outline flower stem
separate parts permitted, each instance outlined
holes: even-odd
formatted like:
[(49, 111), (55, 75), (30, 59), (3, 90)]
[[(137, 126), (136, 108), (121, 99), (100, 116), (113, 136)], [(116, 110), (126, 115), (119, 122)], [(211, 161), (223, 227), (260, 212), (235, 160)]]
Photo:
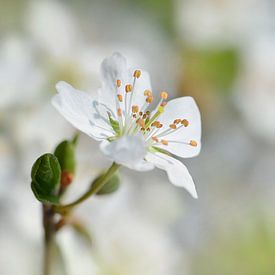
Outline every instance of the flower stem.
[(43, 275), (50, 275), (51, 273), (51, 268), (52, 260), (51, 262), (53, 250), (54, 235), (55, 233), (54, 226), (54, 221), (53, 219), (54, 213), (51, 206), (45, 205), (43, 204), (43, 216), (44, 236), (44, 258)]
[(120, 165), (114, 162), (113, 163), (109, 168), (103, 175), (96, 179), (89, 189), (79, 198), (75, 201), (66, 205), (58, 205), (54, 206), (53, 210), (59, 213), (65, 213), (67, 212), (74, 207), (79, 204), (86, 200), (94, 194), (98, 192), (111, 178), (118, 169)]

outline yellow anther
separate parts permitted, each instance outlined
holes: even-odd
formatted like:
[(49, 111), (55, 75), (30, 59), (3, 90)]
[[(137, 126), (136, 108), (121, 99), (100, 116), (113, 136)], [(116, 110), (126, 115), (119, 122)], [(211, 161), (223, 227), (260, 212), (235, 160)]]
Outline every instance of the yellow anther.
[(189, 121), (185, 119), (183, 119), (182, 121), (181, 119), (181, 124), (185, 126), (183, 127), (187, 127), (189, 125)]
[(132, 108), (132, 112), (134, 113), (138, 113), (139, 109), (140, 108), (136, 105), (133, 105)]
[(176, 124), (177, 124), (181, 123), (181, 119), (175, 119), (173, 123)]
[(145, 131), (145, 127), (144, 129), (142, 126), (141, 131)]
[(168, 126), (172, 129), (176, 129), (177, 128), (176, 124), (171, 124)]
[(144, 93), (145, 96), (152, 96), (152, 92), (149, 90), (145, 90)]
[(117, 111), (118, 116), (122, 116), (122, 109), (120, 108), (118, 108)]
[(140, 127), (144, 128), (145, 126), (145, 121), (143, 119), (139, 118), (137, 121), (137, 123)]
[(163, 91), (161, 92), (160, 93), (160, 97), (165, 100), (168, 98), (168, 93), (164, 91)]
[(194, 147), (197, 147), (198, 145), (198, 143), (194, 140), (190, 140), (189, 144)]
[(123, 96), (119, 94), (118, 93), (117, 97), (120, 102), (124, 101), (123, 100)]
[(168, 141), (166, 140), (161, 140), (161, 143), (164, 145), (168, 145)]
[(156, 127), (161, 124), (160, 123), (159, 121), (155, 121), (151, 124), (152, 127)]
[(116, 82), (117, 87), (120, 87), (121, 85), (121, 80), (118, 79)]
[(126, 93), (127, 93), (131, 92), (133, 87), (132, 86), (131, 84), (127, 84), (125, 87), (125, 89)]
[(151, 104), (153, 100), (153, 96), (147, 96), (146, 101), (146, 102), (150, 104), (150, 102)]
[(133, 75), (135, 78), (139, 78), (141, 75), (141, 71), (139, 70), (135, 70)]
[(153, 136), (152, 139), (153, 141), (158, 142), (159, 142), (159, 139), (157, 137)]
[(162, 125), (161, 123), (156, 126), (158, 128), (162, 128), (163, 127), (163, 123)]

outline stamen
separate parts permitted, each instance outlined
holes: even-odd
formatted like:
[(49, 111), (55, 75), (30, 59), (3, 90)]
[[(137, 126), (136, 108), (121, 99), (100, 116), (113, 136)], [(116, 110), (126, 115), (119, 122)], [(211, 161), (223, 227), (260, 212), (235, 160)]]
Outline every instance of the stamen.
[(120, 102), (124, 101), (123, 100), (123, 96), (120, 94), (118, 94), (117, 97)]
[(164, 145), (168, 145), (168, 141), (166, 140), (161, 140), (161, 143)]
[(144, 92), (144, 96), (148, 96), (146, 97), (152, 96), (152, 92), (149, 90), (145, 90)]
[(168, 103), (163, 101), (160, 105), (160, 106), (165, 107), (167, 104)]
[(176, 124), (171, 124), (168, 126), (172, 129), (177, 129), (177, 128)]
[[(121, 102), (123, 98), (122, 96), (118, 94), (119, 88), (121, 85), (121, 80), (118, 79), (116, 82), (117, 86), (117, 97), (115, 97), (116, 108), (117, 110), (120, 109), (120, 102)], [(121, 111), (117, 111), (119, 126), (121, 130), (123, 127), (122, 111), (121, 109)]]
[(160, 93), (160, 97), (165, 100), (168, 98), (168, 93), (164, 91), (163, 91), (161, 92)]
[(140, 127), (144, 128), (145, 126), (145, 121), (143, 119), (139, 118), (137, 121), (137, 123)]
[(176, 127), (172, 126), (174, 124), (170, 124), (172, 125), (169, 125), (169, 128), (165, 130), (158, 135), (158, 137), (162, 137), (172, 133), (176, 131), (177, 131), (183, 127), (185, 126), (183, 125), (179, 125), (181, 126), (174, 128)]
[(181, 123), (181, 119), (175, 119), (173, 123), (176, 124), (177, 124)]
[(123, 109), (119, 108), (117, 110), (117, 115), (121, 117), (122, 115), (122, 110)]
[(185, 126), (183, 127), (188, 127), (189, 123), (189, 121), (185, 119), (183, 119), (182, 121), (181, 119), (181, 124)]
[(142, 119), (146, 119), (147, 115), (145, 114), (143, 114)]
[(198, 143), (194, 140), (190, 140), (189, 144), (194, 147), (197, 147), (198, 145)]
[(133, 87), (132, 86), (131, 84), (127, 84), (125, 87), (125, 92), (127, 93), (131, 92)]
[(134, 117), (132, 118), (136, 118), (137, 117), (136, 114), (131, 115)]
[(164, 112), (164, 106), (160, 105), (158, 108), (157, 112), (160, 114)]
[(150, 116), (150, 111), (146, 111), (146, 115), (149, 116)]
[(132, 112), (134, 113), (138, 113), (139, 109), (140, 108), (136, 105), (132, 106)]
[(117, 87), (120, 87), (121, 85), (121, 80), (118, 79), (116, 82)]
[(160, 125), (160, 122), (158, 121), (154, 121), (151, 125), (152, 127), (156, 127)]
[(151, 139), (156, 142), (159, 142), (159, 139), (157, 137), (153, 136)]
[[(198, 143), (194, 140), (190, 140), (189, 142), (177, 140), (167, 140), (169, 144), (170, 143), (174, 143), (183, 144), (195, 147), (199, 146), (198, 145)], [(159, 136), (158, 137), (159, 139)]]
[(149, 127), (145, 130), (149, 132), (152, 130), (149, 128)]
[(146, 102), (150, 104), (150, 102), (151, 104), (153, 100), (153, 96), (147, 96), (146, 101)]
[(163, 126), (163, 124), (159, 124), (155, 127), (160, 128), (164, 127)]
[(141, 75), (141, 71), (139, 70), (135, 70), (133, 75), (135, 78), (139, 78)]
[(141, 112), (140, 110), (139, 115), (142, 116), (143, 114), (142, 110)]

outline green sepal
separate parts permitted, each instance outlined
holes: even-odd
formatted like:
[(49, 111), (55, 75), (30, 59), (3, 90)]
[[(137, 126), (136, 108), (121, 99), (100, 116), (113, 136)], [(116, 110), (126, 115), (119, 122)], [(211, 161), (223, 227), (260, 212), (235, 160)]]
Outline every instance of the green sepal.
[(59, 202), (59, 198), (57, 194), (60, 184), (61, 170), (60, 165), (57, 158), (52, 154), (48, 153), (39, 157), (35, 162), (32, 168), (31, 175), (32, 180), (31, 185), (32, 190), (36, 198), (43, 203), (47, 203), (58, 204)]
[(75, 173), (76, 164), (75, 155), (75, 146), (73, 142), (66, 140), (64, 140), (57, 146), (54, 152), (54, 154), (57, 158), (59, 162), (62, 171), (64, 171), (69, 172), (73, 174)]
[(172, 156), (170, 155), (172, 154), (164, 149), (154, 146), (153, 146), (149, 148), (150, 152), (155, 153), (156, 152), (168, 155), (168, 156)]
[[(115, 173), (107, 183), (98, 191), (97, 191), (96, 195), (105, 195), (113, 193), (119, 189), (120, 185), (120, 178), (118, 173)], [(94, 180), (92, 184), (92, 189), (95, 183), (99, 178), (103, 176), (104, 175), (100, 175), (99, 177)]]
[(108, 115), (109, 121), (111, 125), (111, 126), (115, 132), (116, 134), (120, 134), (120, 129), (119, 122), (116, 120), (115, 120), (112, 118), (110, 113), (108, 111)]

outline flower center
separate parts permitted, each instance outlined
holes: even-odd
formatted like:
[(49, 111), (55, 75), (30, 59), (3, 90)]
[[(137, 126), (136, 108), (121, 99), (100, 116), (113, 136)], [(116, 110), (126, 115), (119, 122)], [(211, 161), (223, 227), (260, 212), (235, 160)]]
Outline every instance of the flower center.
[(165, 91), (160, 92), (159, 96), (160, 98), (155, 112), (151, 113), (148, 108), (154, 99), (152, 91), (148, 90), (143, 91), (143, 94), (145, 98), (143, 106), (133, 105), (134, 93), (141, 92), (141, 91), (135, 91), (136, 82), (141, 75), (141, 70), (135, 70), (133, 74), (133, 82), (122, 85), (122, 81), (119, 79), (116, 80), (117, 93), (115, 97), (117, 113), (116, 111), (117, 118), (113, 118), (108, 114), (111, 125), (116, 133), (116, 136), (109, 138), (110, 141), (120, 137), (125, 134), (132, 135), (139, 133), (143, 135), (148, 147), (159, 145), (167, 145), (170, 143), (183, 143), (195, 147), (199, 144), (194, 140), (184, 141), (163, 139), (167, 136), (181, 129), (189, 126), (189, 121), (186, 119), (182, 119), (178, 118), (174, 119), (170, 125), (163, 125), (158, 119), (161, 114), (165, 111), (166, 101), (168, 98), (168, 93)]

